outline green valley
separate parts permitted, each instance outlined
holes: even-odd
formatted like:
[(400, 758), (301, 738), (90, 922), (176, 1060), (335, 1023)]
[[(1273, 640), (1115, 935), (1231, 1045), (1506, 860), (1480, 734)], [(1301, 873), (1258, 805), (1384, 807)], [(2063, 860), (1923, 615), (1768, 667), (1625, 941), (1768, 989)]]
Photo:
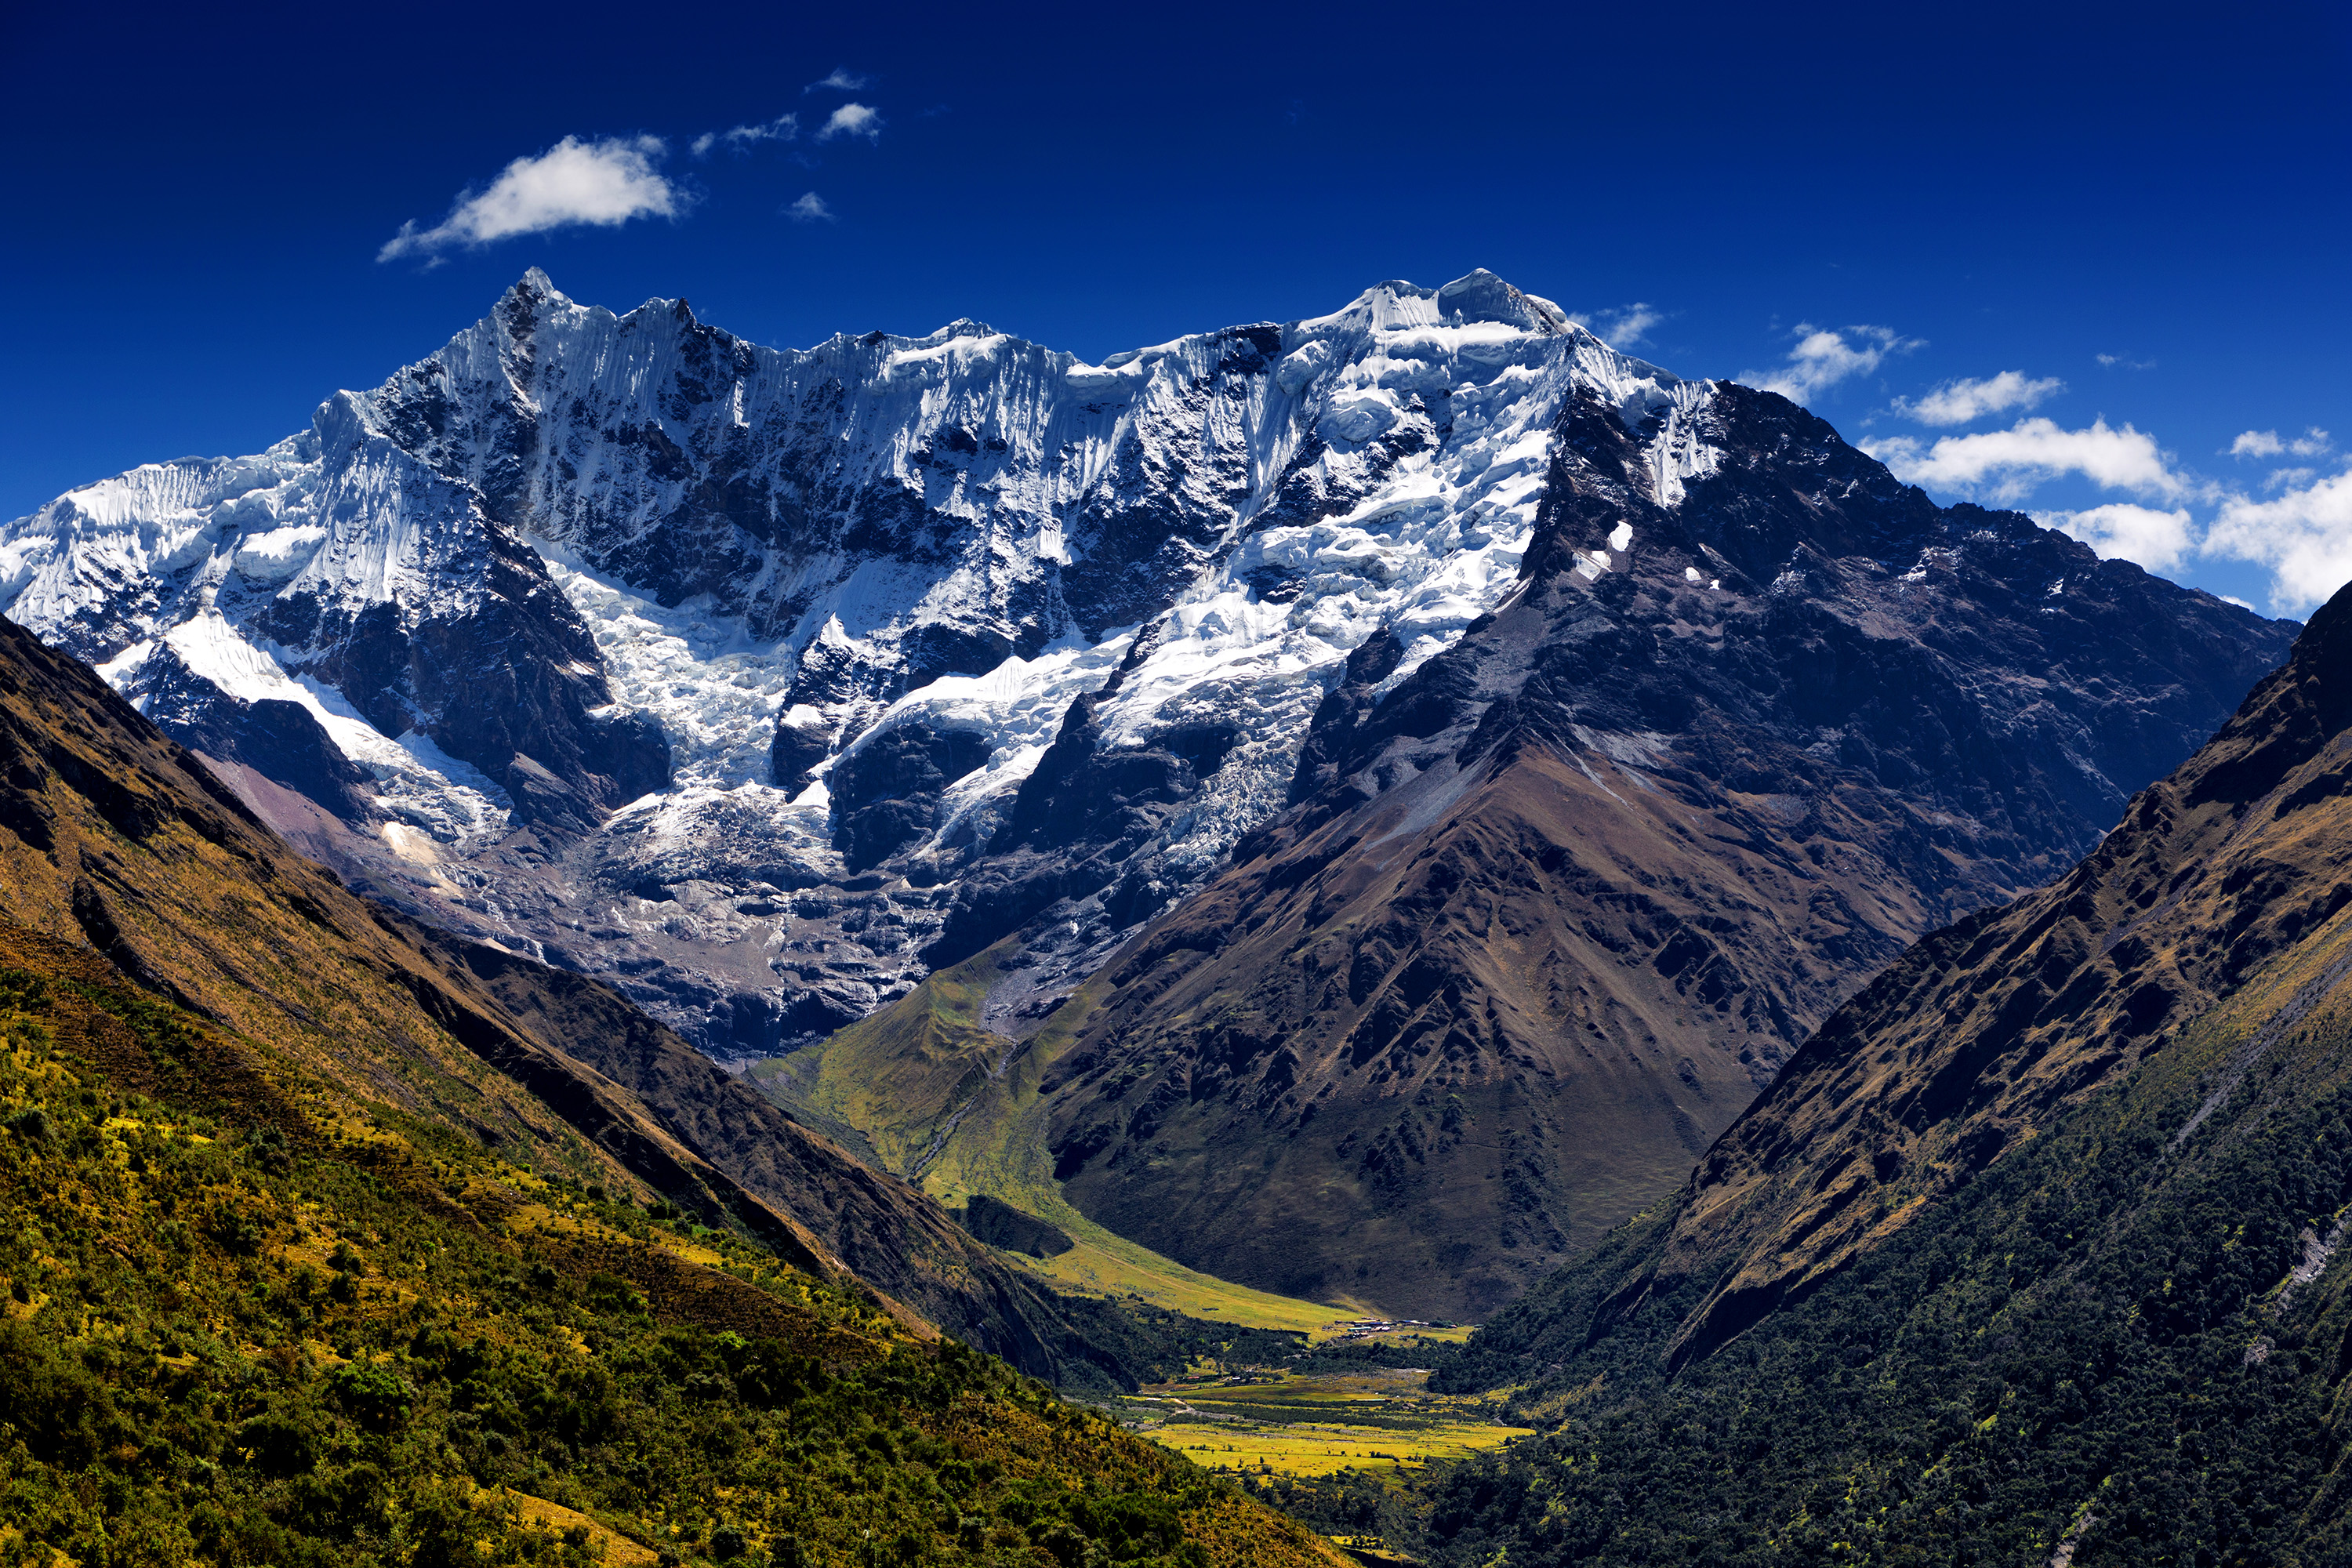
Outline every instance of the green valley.
[(791, 1112), (844, 1140), (950, 1206), (979, 1194), (994, 1197), (1062, 1230), (1075, 1245), (1051, 1258), (1003, 1254), (1062, 1289), (1141, 1300), (1211, 1321), (1326, 1336), (1361, 1305), (1351, 1300), (1306, 1302), (1236, 1285), (1178, 1264), (1095, 1223), (1064, 1199), (1046, 1142), (1047, 1105), (1039, 1089), (1045, 1074), (1073, 1041), (1064, 1019), (1084, 1016), (1091, 993), (1085, 987), (1024, 1041), (996, 1033), (982, 1024), (980, 1011), (998, 966), (1018, 949), (1009, 941), (929, 976), (908, 995), (812, 1047), (755, 1065), (751, 1079)]

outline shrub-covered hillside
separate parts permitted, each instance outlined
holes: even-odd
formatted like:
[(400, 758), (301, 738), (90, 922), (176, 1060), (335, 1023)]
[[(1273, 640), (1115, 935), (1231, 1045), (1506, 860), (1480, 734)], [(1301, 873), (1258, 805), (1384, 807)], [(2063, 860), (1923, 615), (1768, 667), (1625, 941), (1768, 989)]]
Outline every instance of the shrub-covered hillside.
[(1112, 1563), (1328, 1562), (1322, 1544), (1169, 1454), (1129, 1438), (990, 1358), (926, 1334), (854, 1290), (789, 1268), (754, 1244), (589, 1185), (539, 1179), (441, 1126), (345, 1091), (284, 1056), (130, 987), (93, 955), (10, 924), (0, 931), (0, 1562), (103, 1565), (701, 1562)]

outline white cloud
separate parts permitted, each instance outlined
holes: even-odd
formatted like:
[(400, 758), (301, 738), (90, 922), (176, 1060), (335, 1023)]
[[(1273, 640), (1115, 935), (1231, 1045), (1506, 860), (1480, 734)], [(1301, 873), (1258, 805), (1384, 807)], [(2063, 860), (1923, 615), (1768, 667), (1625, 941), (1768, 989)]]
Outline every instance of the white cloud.
[(2094, 355), (2095, 359), (2102, 367), (2111, 369), (2119, 367), (2136, 371), (2145, 371), (2157, 367), (2154, 360), (2135, 360), (2126, 356), (2103, 353)]
[(826, 77), (803, 88), (804, 93), (824, 89), (856, 90), (868, 85), (872, 79), (869, 76), (851, 72), (837, 65)]
[(1631, 345), (1643, 341), (1649, 330), (1667, 319), (1667, 314), (1644, 302), (1637, 301), (1615, 310), (1570, 314), (1569, 320), (1614, 346)]
[(722, 132), (706, 132), (690, 142), (690, 151), (696, 158), (706, 157), (715, 145), (724, 142), (731, 151), (740, 152), (762, 141), (790, 142), (797, 137), (799, 130), (798, 115), (787, 113), (772, 121), (757, 125), (739, 125)]
[(836, 108), (815, 135), (817, 142), (828, 142), (838, 136), (862, 136), (871, 140), (877, 139), (884, 122), (877, 111), (870, 107), (853, 102)]
[(783, 211), (797, 222), (833, 221), (837, 216), (817, 193), (811, 191), (805, 193), (785, 207)]
[(1948, 380), (1917, 400), (1895, 399), (1894, 411), (1924, 425), (1943, 426), (1964, 424), (1984, 416), (2016, 408), (2030, 410), (2046, 398), (2064, 390), (2064, 383), (2057, 378), (2030, 379), (2021, 371), (2005, 371), (1989, 378)]
[(2152, 572), (2168, 572), (2177, 567), (2192, 548), (2194, 538), (2190, 513), (2184, 508), (2167, 512), (2124, 502), (2074, 511), (2035, 512), (2035, 521), (2091, 546), (2100, 557), (2127, 559)]
[(2325, 600), (2352, 578), (2352, 468), (2267, 500), (2235, 495), (2225, 500), (2205, 540), (2205, 552), (2259, 563), (2273, 574), (2272, 602), (2275, 608), (2290, 611), (2305, 609)]
[(613, 226), (644, 216), (677, 216), (688, 201), (654, 166), (667, 150), (664, 142), (650, 136), (588, 142), (569, 135), (541, 155), (515, 159), (486, 190), (463, 192), (448, 216), (435, 228), (420, 231), (412, 221), (379, 250), (379, 262), (415, 254), (433, 256), (452, 246), (475, 246), (579, 224)]
[(2331, 449), (2333, 443), (2328, 432), (2313, 426), (2303, 437), (2283, 440), (2274, 430), (2248, 430), (2237, 436), (2228, 449), (2228, 455), (2238, 458), (2273, 458), (2290, 453), (2306, 458), (2322, 456)]
[(1939, 438), (1929, 447), (1911, 437), (1862, 443), (1863, 449), (1887, 465), (1907, 483), (1980, 494), (1997, 502), (2014, 503), (2042, 483), (2067, 474), (2079, 474), (2107, 489), (2172, 500), (2187, 496), (2193, 487), (2171, 468), (2169, 458), (2150, 436), (2126, 425), (2118, 429), (2099, 419), (2087, 428), (2068, 431), (2045, 416), (2021, 420), (2011, 429)]
[(1839, 331), (1800, 323), (1794, 331), (1800, 339), (1785, 365), (1777, 370), (1743, 371), (1738, 380), (1802, 403), (1844, 379), (1874, 373), (1886, 357), (1925, 346), (1923, 341), (1900, 338), (1892, 329), (1874, 326), (1853, 326)]

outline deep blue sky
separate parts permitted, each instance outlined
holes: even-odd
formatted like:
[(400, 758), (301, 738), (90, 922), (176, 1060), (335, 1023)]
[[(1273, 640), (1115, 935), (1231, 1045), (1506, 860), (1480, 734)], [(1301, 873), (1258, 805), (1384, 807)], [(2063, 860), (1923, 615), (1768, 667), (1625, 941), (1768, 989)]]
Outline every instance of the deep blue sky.
[[(241, 7), (239, 16), (55, 6), (5, 23), (0, 116), (18, 162), (0, 270), (15, 310), (0, 356), (0, 518), (142, 459), (256, 449), (299, 427), (332, 388), (370, 385), (446, 340), (534, 262), (576, 299), (617, 307), (682, 294), (705, 319), (766, 343), (805, 345), (841, 329), (924, 331), (961, 314), (1090, 356), (1225, 323), (1319, 313), (1391, 276), (1436, 283), (1481, 265), (1578, 311), (1663, 313), (1632, 350), (1687, 375), (1781, 371), (1802, 322), (1835, 330), (1848, 350), (1895, 342), (1873, 368), (1814, 385), (1807, 400), (1851, 438), (1914, 442), (1897, 450), (1940, 498), (2008, 496), (2035, 510), (2134, 505), (2106, 518), (2162, 556), (2165, 512), (2194, 541), (2226, 513), (2228, 547), (2170, 549), (2178, 577), (2293, 611), (2352, 567), (2351, 479), (2339, 482), (2352, 439), (2352, 9), (2338, 5), (1643, 6), (1087, 6), (1001, 16), (989, 7)], [(377, 260), (404, 221), (433, 228), (459, 195), (566, 138), (656, 137), (683, 213)], [(1942, 427), (1905, 418), (1893, 402), (2011, 370), (2065, 388)], [(799, 113), (800, 139), (693, 157), (696, 135)], [(852, 101), (880, 114), (875, 136), (813, 140), (825, 115)], [(2024, 450), (2060, 468), (2106, 453), (2108, 481), (1997, 465)], [(1931, 445), (2012, 427), (2048, 418), (2001, 447)], [(2248, 430), (2309, 448), (2228, 456)], [(803, 89), (838, 67), (871, 79), (859, 89)], [(814, 191), (835, 216), (798, 222), (783, 209)], [(2098, 418), (2153, 441), (2084, 438)]]

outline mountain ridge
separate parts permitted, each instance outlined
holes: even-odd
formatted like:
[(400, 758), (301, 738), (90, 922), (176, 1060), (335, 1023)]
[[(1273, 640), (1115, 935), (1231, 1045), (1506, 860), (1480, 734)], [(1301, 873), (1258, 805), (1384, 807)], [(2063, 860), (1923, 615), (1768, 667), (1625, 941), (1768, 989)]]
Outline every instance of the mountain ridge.
[[(1116, 743), (1179, 759), (1129, 834), (1042, 868), (1083, 929), (1070, 973), (1116, 929), (1178, 897), (1288, 785), (1288, 721), (1312, 711), (1318, 675), (1385, 619), (1425, 658), (1507, 590), (1529, 521), (1551, 406), (1580, 377), (1675, 427), (1654, 443), (1661, 474), (1706, 465), (1676, 423), (1703, 389), (1609, 350), (1547, 303), (1480, 272), (1438, 289), (1381, 284), (1331, 315), (1193, 334), (1094, 365), (963, 322), (922, 339), (841, 334), (809, 351), (758, 350), (658, 300), (625, 316), (573, 305), (538, 273), (508, 290), (488, 318), (373, 391), (328, 399), (310, 431), (254, 458), (147, 468), (73, 493), (0, 532), (0, 587), (10, 615), (91, 661), (186, 739), (270, 760), (287, 748), (236, 741), (271, 702), (301, 708), (367, 780), (324, 787), (332, 824), (279, 823), (373, 890), (448, 924), (604, 974), (710, 1050), (761, 1050), (848, 1022), (925, 972), (919, 953), (954, 915), (956, 889), (1072, 700), (1147, 640), (1150, 658), (1108, 717)], [(790, 904), (819, 961), (782, 968), (744, 949), (743, 903)], [(812, 793), (810, 774), (887, 747), (957, 759), (953, 776), (848, 769)], [(884, 859), (885, 889), (847, 888)]]
[(1106, 965), (1089, 1016), (1057, 1020), (1079, 1040), (1048, 1079), (1057, 1173), (1082, 1211), (1181, 1262), (1263, 1289), (1321, 1298), (1342, 1287), (1408, 1316), (1479, 1316), (1666, 1191), (1829, 1013), (1876, 967), (1966, 910), (2014, 898), (2097, 843), (2128, 790), (2191, 752), (2284, 647), (2283, 629), (2111, 561), (2019, 515), (1936, 507), (1784, 399), (1722, 386), (1700, 426), (1726, 458), (1670, 508), (1658, 502), (1634, 433), (1592, 399), (1570, 399), (1520, 590), (1455, 644), (1396, 680), (1393, 646), (1368, 640), (1310, 726), (1292, 807), (1238, 845), (1229, 868)]
[(423, 926), (351, 894), (327, 871), (292, 855), (197, 757), (165, 738), (86, 668), (10, 625), (0, 628), (0, 884), (13, 921), (97, 951), (134, 982), (206, 1018), (316, 1060), (353, 1091), (387, 1094), (454, 1122), (495, 1150), (550, 1150), (570, 1179), (625, 1181), (718, 1223), (744, 1228), (796, 1268), (866, 1291), (922, 1337), (948, 1331), (1046, 1378), (1129, 1380), (1118, 1353), (1057, 1298), (971, 1241), (934, 1204), (786, 1117), (600, 984)]
[[(2352, 1203), (2347, 1116), (2352, 1114), (2352, 589), (2315, 613), (2292, 654), (2192, 760), (2137, 795), (2126, 818), (2063, 879), (1922, 940), (1831, 1017), (1675, 1193), (1487, 1324), (1437, 1381), (1453, 1389), (1517, 1385), (1516, 1408), (1545, 1432), (1507, 1458), (1477, 1461), (1430, 1489), (1424, 1547), (1444, 1564), (1525, 1556), (1629, 1564), (1679, 1557), (1741, 1563), (1837, 1555), (1874, 1562), (1975, 1558), (2096, 1564), (2206, 1559), (2329, 1563), (2346, 1550), (2344, 1391), (2352, 1363), (2352, 1269), (2342, 1247)], [(1675, 1478), (1714, 1478), (1697, 1510)]]

